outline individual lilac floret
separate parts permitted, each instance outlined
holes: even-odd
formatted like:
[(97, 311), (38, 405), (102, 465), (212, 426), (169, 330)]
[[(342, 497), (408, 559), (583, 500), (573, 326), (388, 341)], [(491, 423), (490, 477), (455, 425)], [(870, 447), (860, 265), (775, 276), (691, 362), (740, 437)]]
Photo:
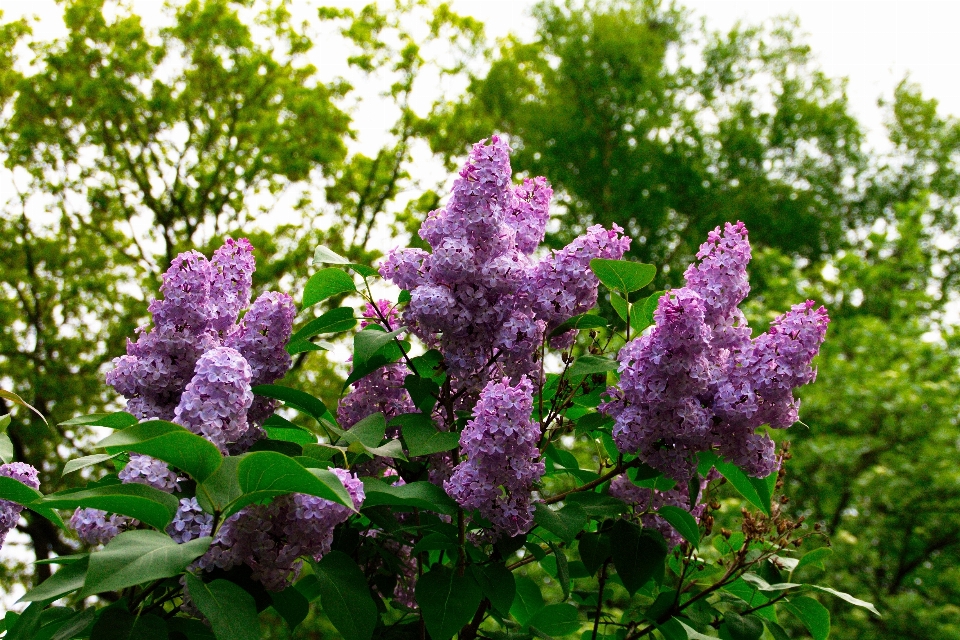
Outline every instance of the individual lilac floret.
[(176, 421), (198, 435), (202, 435), (226, 452), (228, 443), (239, 441), (248, 428), (247, 412), (253, 401), (253, 395), (250, 389), (251, 369), (242, 355), (237, 351), (228, 347), (219, 347), (204, 354), (197, 363), (195, 375), (186, 388), (175, 411)]
[(645, 462), (674, 479), (683, 480), (690, 477), (697, 465), (696, 452), (710, 448), (710, 415), (697, 398), (708, 389), (709, 373), (707, 358), (709, 343), (709, 331), (704, 323), (703, 302), (697, 294), (687, 289), (678, 289), (661, 298), (654, 315), (656, 325), (650, 333), (632, 341), (621, 349), (619, 356), (621, 378), (619, 389), (609, 390), (613, 400), (603, 405), (602, 410), (614, 418), (613, 436), (620, 451), (635, 453)]
[(181, 544), (197, 538), (210, 536), (212, 532), (213, 518), (211, 514), (205, 513), (199, 505), (196, 498), (181, 498), (179, 504), (178, 509), (171, 523), (167, 526), (166, 531), (174, 541)]
[(253, 273), (256, 269), (252, 246), (246, 238), (235, 240), (228, 238), (222, 246), (216, 250), (210, 262), (215, 274), (211, 289), (211, 296), (214, 306), (214, 316), (211, 322), (211, 327), (218, 332), (227, 332), (236, 326), (240, 311), (248, 307), (250, 303)]
[(179, 490), (177, 475), (171, 471), (167, 464), (150, 456), (132, 453), (129, 462), (118, 474), (119, 479), (124, 483), (136, 483), (145, 484), (168, 493)]
[[(670, 505), (687, 510), (699, 521), (705, 509), (705, 505), (699, 503), (691, 511), (688, 491), (677, 488), (662, 491), (637, 486), (626, 475), (620, 475), (611, 482), (609, 494), (625, 502), (632, 507), (635, 515), (643, 527), (656, 529), (663, 535), (669, 547), (672, 548), (683, 541), (682, 536), (664, 519), (654, 513), (663, 506)], [(707, 484), (707, 480), (701, 480), (701, 492)]]
[(138, 521), (130, 517), (114, 514), (109, 514), (105, 511), (93, 508), (77, 508), (70, 520), (70, 525), (76, 532), (80, 540), (87, 545), (94, 546), (100, 544), (106, 544), (120, 533), (137, 525)]
[[(39, 489), (38, 470), (30, 464), (19, 462), (13, 462), (0, 465), (0, 476), (11, 478), (33, 489)], [(23, 509), (20, 504), (0, 499), (0, 546), (1, 548), (8, 532), (16, 527)]]
[[(252, 577), (271, 591), (280, 591), (289, 586), (298, 574), (302, 564), (301, 557), (308, 556), (318, 560), (331, 549), (334, 528), (345, 521), (353, 513), (348, 507), (320, 498), (299, 494), (279, 496), (268, 505), (250, 505), (227, 519), (217, 533), (213, 545), (198, 563), (200, 567), (210, 570), (214, 568), (228, 569), (245, 563), (252, 571)], [(340, 469), (331, 469), (343, 483), (353, 502), (358, 510), (364, 498), (363, 483), (350, 472)]]
[(531, 420), (532, 402), (532, 384), (526, 377), (522, 377), (516, 386), (511, 386), (508, 378), (498, 382), (491, 382), (484, 388), (474, 409), (473, 418), (465, 427), (460, 438), (461, 451), (466, 455), (466, 460), (458, 465), (452, 477), (444, 485), (445, 491), (465, 509), (478, 509), (481, 515), (492, 522), (497, 536), (514, 536), (526, 532), (533, 523), (533, 509), (531, 495), (534, 485), (544, 474), (544, 463), (539, 460), (538, 443), (541, 435), (539, 424)]
[[(624, 229), (615, 224), (608, 231), (599, 225), (591, 226), (585, 235), (579, 237), (561, 250), (555, 251), (536, 266), (529, 287), (529, 293), (538, 317), (546, 321), (546, 330), (550, 331), (569, 318), (587, 311), (595, 305), (597, 300), (599, 281), (589, 268), (590, 261), (597, 258), (610, 259), (620, 259), (629, 248), (630, 238), (620, 235)], [(554, 341), (554, 346), (562, 348), (570, 345), (574, 335), (570, 333)]]

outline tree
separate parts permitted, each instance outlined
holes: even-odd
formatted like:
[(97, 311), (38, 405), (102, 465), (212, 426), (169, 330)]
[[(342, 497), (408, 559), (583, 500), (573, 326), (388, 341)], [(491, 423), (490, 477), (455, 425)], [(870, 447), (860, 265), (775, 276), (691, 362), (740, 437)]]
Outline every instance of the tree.
[(507, 133), (517, 151), (517, 168), (533, 175), (547, 175), (562, 194), (564, 221), (554, 239), (559, 243), (589, 224), (619, 222), (634, 238), (631, 256), (664, 266), (662, 282), (677, 282), (677, 269), (690, 261), (699, 238), (723, 220), (746, 221), (755, 242), (814, 260), (841, 247), (846, 230), (869, 221), (869, 216), (854, 206), (853, 182), (863, 170), (860, 126), (849, 112), (843, 85), (815, 67), (809, 48), (797, 37), (797, 25), (785, 20), (766, 28), (738, 26), (725, 35), (693, 27), (686, 11), (651, 0), (621, 0), (599, 3), (570, 2), (538, 4), (534, 11), (538, 24), (533, 42), (509, 37), (492, 57), (487, 72), (475, 74), (464, 98), (447, 103), (427, 125), (434, 148), (450, 159), (461, 155), (465, 144), (495, 131)]

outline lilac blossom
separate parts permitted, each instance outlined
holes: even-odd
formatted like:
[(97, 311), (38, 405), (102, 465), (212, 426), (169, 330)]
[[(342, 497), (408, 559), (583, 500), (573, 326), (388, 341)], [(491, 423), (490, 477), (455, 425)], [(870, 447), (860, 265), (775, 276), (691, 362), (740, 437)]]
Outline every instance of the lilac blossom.
[(118, 474), (119, 479), (124, 483), (137, 483), (144, 484), (168, 493), (179, 490), (177, 475), (171, 471), (167, 464), (150, 456), (132, 453), (129, 462)]
[(210, 327), (219, 332), (228, 332), (234, 328), (241, 311), (249, 306), (251, 297), (252, 277), (255, 267), (253, 248), (247, 239), (235, 240), (228, 238), (222, 246), (216, 250), (210, 261), (214, 274), (211, 290), (214, 312), (211, 319)]
[(200, 537), (211, 536), (214, 516), (203, 511), (196, 498), (181, 498), (177, 511), (171, 523), (167, 526), (166, 531), (174, 541), (181, 544)]
[(82, 542), (91, 546), (107, 543), (120, 533), (137, 525), (138, 521), (125, 515), (109, 514), (105, 511), (93, 508), (77, 508), (71, 518), (69, 524), (75, 531)]
[[(0, 465), (0, 476), (14, 479), (33, 489), (39, 489), (38, 470), (30, 464), (19, 462), (11, 462)], [(1, 547), (9, 531), (16, 527), (23, 509), (23, 505), (10, 501), (0, 499), (0, 547)]]
[(792, 389), (812, 381), (816, 375), (811, 365), (824, 339), (829, 320), (823, 307), (815, 309), (812, 300), (796, 306), (773, 321), (769, 331), (754, 339), (738, 306), (750, 290), (745, 269), (751, 255), (745, 226), (739, 223), (712, 231), (697, 256), (702, 260), (685, 271), (687, 286), (670, 292), (659, 300), (653, 331), (628, 343), (619, 354), (621, 377), (619, 387), (608, 390), (611, 399), (601, 409), (615, 418), (614, 437), (621, 451), (632, 453), (675, 480), (684, 481), (693, 475), (697, 453), (715, 448), (725, 458), (754, 477), (765, 477), (779, 467), (770, 437), (756, 433), (758, 427), (787, 428), (797, 420), (798, 403)]
[[(205, 569), (221, 568), (228, 569), (243, 564), (251, 568), (253, 578), (272, 591), (279, 591), (289, 586), (298, 574), (302, 565), (301, 557), (308, 556), (318, 560), (330, 550), (334, 528), (347, 520), (353, 511), (345, 506), (317, 497), (300, 494), (288, 494), (277, 498), (267, 505), (250, 505), (226, 520), (219, 530), (210, 549), (199, 561), (199, 566)], [(331, 469), (343, 483), (355, 506), (358, 510), (364, 498), (363, 483), (354, 475), (342, 469)]]
[(408, 372), (402, 363), (392, 363), (380, 368), (356, 382), (349, 393), (342, 398), (337, 409), (337, 419), (342, 428), (348, 429), (367, 416), (378, 412), (383, 413), (388, 423), (394, 418), (402, 414), (417, 411), (408, 392), (403, 385)]
[(477, 142), (454, 184), (452, 196), (444, 208), (431, 213), (420, 229), (420, 236), (432, 247), (432, 254), (415, 248), (392, 251), (381, 265), (380, 274), (412, 294), (403, 319), (417, 336), (443, 352), (448, 373), (456, 388), (476, 392), (498, 371), (514, 379), (537, 372), (538, 348), (546, 331), (579, 310), (596, 301), (596, 278), (583, 275), (590, 258), (622, 256), (630, 241), (620, 236), (618, 226), (611, 232), (595, 226), (568, 247), (538, 263), (530, 257), (544, 237), (552, 191), (544, 178), (527, 179), (521, 186), (513, 186), (508, 144), (495, 135), (489, 144)]
[(175, 411), (176, 421), (192, 431), (205, 437), (226, 453), (228, 443), (239, 441), (248, 429), (247, 412), (253, 401), (253, 395), (250, 389), (251, 369), (244, 357), (237, 351), (228, 347), (218, 347), (205, 353), (197, 363), (194, 377), (186, 388)]
[(500, 382), (491, 382), (484, 388), (474, 409), (473, 418), (461, 433), (460, 446), (467, 459), (458, 465), (450, 479), (444, 483), (445, 491), (465, 509), (478, 509), (481, 515), (492, 522), (497, 535), (513, 536), (526, 532), (533, 523), (533, 509), (531, 495), (534, 485), (542, 476), (545, 470), (538, 448), (540, 433), (539, 424), (531, 420), (532, 402), (532, 383), (524, 376), (517, 385), (512, 387), (508, 378)]

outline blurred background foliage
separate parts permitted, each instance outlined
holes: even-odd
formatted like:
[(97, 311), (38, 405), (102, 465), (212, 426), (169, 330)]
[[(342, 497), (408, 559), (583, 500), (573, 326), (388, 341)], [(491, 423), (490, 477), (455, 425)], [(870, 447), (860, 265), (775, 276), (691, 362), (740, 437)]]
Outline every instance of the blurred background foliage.
[[(54, 41), (33, 40), (27, 21), (0, 22), (0, 154), (5, 166), (0, 221), (0, 387), (15, 391), (47, 415), (51, 424), (117, 404), (101, 376), (146, 314), (146, 303), (171, 258), (184, 249), (209, 250), (227, 236), (249, 236), (257, 251), (256, 289), (300, 290), (314, 246), (321, 243), (363, 262), (412, 237), (423, 214), (438, 205), (441, 186), (471, 143), (498, 131), (510, 136), (517, 173), (548, 176), (557, 193), (550, 245), (561, 246), (592, 223), (621, 224), (634, 239), (630, 257), (659, 265), (659, 287), (675, 286), (708, 231), (724, 221), (744, 220), (755, 245), (749, 315), (758, 328), (803, 295), (827, 304), (832, 320), (815, 384), (803, 390), (802, 421), (782, 437), (792, 440), (787, 490), (791, 510), (822, 526), (833, 553), (821, 582), (874, 602), (885, 615), (881, 620), (829, 600), (836, 638), (955, 638), (960, 636), (960, 334), (956, 333), (957, 215), (960, 198), (960, 125), (905, 79), (883, 107), (889, 146), (872, 149), (845, 96), (844, 80), (824, 75), (795, 22), (784, 20), (717, 33), (677, 5), (641, 0), (537, 4), (535, 36), (490, 42), (477, 21), (425, 0), (347, 10), (322, 9), (316, 18), (342, 36), (341, 54), (355, 80), (324, 80), (308, 58), (315, 44), (284, 2), (201, 0), (175, 2), (166, 27), (146, 26), (130, 8), (103, 0), (65, 0), (66, 35)], [(91, 433), (44, 424), (19, 411), (10, 430), (18, 458), (40, 467), (45, 492), (61, 486), (62, 461), (90, 448)], [(363, 124), (354, 120), (357, 81), (377, 86), (394, 120), (375, 153), (359, 153), (354, 143)], [(22, 528), (37, 559), (70, 552), (74, 543), (29, 513)], [(333, 363), (318, 357), (298, 364), (288, 382), (312, 385), (335, 403), (339, 385)], [(45, 577), (47, 565), (0, 567), (2, 588)], [(457, 80), (465, 91), (437, 95), (437, 78)]]

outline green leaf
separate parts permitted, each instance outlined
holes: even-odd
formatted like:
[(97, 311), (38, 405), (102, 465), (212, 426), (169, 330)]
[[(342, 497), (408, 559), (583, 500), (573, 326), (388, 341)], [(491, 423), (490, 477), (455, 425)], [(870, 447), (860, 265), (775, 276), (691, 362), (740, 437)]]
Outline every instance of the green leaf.
[(665, 520), (686, 540), (696, 547), (700, 541), (700, 534), (699, 527), (694, 517), (686, 510), (679, 507), (668, 505), (664, 505), (656, 513)]
[(773, 640), (790, 640), (789, 634), (778, 623), (765, 618), (764, 623), (772, 636)]
[(576, 505), (582, 508), (588, 517), (593, 519), (602, 520), (609, 518), (614, 518), (624, 513), (628, 510), (627, 505), (623, 501), (608, 495), (604, 495), (593, 492), (579, 492), (567, 496), (563, 501), (569, 505)]
[(644, 301), (633, 304), (631, 311), (631, 328), (638, 333), (643, 331), (648, 327), (654, 325), (654, 313), (658, 305), (660, 298), (666, 293), (663, 291), (659, 291), (647, 297)]
[(847, 593), (838, 591), (828, 587), (816, 585), (810, 585), (815, 589), (828, 593), (845, 601), (856, 606), (866, 609), (878, 617), (882, 617), (873, 604), (859, 599)]
[(375, 412), (365, 417), (357, 422), (349, 429), (343, 432), (339, 444), (347, 444), (358, 443), (370, 448), (378, 447), (384, 438), (386, 429), (386, 421), (383, 413)]
[(45, 424), (49, 424), (44, 416), (38, 410), (28, 403), (15, 393), (0, 389), (0, 397), (15, 403), (28, 409), (41, 418)]
[(355, 337), (354, 348), (354, 357), (355, 367), (368, 361), (384, 347), (394, 342), (395, 338), (407, 331), (407, 327), (402, 327), (390, 332), (386, 332), (374, 325), (369, 325), (364, 330), (357, 333)]
[(629, 311), (629, 304), (623, 297), (614, 292), (610, 292), (610, 299), (611, 305), (619, 317), (626, 322), (628, 321)]
[(289, 355), (294, 356), (306, 352), (324, 351), (328, 350), (328, 348), (318, 343), (314, 343), (307, 340), (295, 342), (289, 342), (285, 347), (285, 349)]
[(212, 537), (203, 537), (181, 544), (177, 543), (164, 533), (148, 530), (134, 530), (121, 533), (111, 540), (101, 551), (91, 554), (87, 573), (81, 597), (118, 590), (150, 581), (179, 575), (192, 562), (206, 552), (212, 541)]
[(679, 619), (674, 617), (665, 623), (657, 626), (664, 636), (670, 640), (676, 638), (682, 640), (716, 640), (716, 638), (704, 634), (697, 631)]
[(7, 429), (11, 423), (11, 414), (10, 413), (0, 416), (0, 434), (4, 433)]
[(391, 425), (401, 425), (401, 436), (410, 456), (423, 456), (455, 449), (459, 443), (459, 433), (438, 431), (429, 415), (421, 413), (405, 414), (398, 416), (391, 421)]
[(96, 617), (96, 610), (92, 608), (87, 608), (70, 617), (50, 638), (50, 640), (69, 640), (78, 636), (87, 629), (91, 627)]
[(300, 493), (324, 498), (354, 509), (352, 500), (338, 477), (330, 471), (319, 469), (308, 470), (286, 455), (270, 451), (259, 451), (246, 454), (237, 467), (237, 478), (242, 495), (236, 499), (225, 509), (222, 517), (225, 518), (251, 503), (290, 493)]
[(583, 508), (576, 504), (568, 504), (561, 509), (555, 511), (542, 502), (538, 502), (535, 507), (534, 522), (548, 531), (556, 535), (565, 542), (570, 543), (583, 528), (589, 518)]
[(242, 493), (239, 484), (237, 469), (240, 462), (247, 456), (227, 456), (218, 470), (204, 482), (197, 485), (196, 496), (200, 505), (206, 512), (211, 513), (224, 510), (228, 504), (240, 497)]
[(657, 532), (647, 529), (642, 529), (636, 525), (621, 519), (616, 522), (611, 531), (611, 546), (613, 562), (625, 588), (632, 595), (651, 579), (662, 572), (668, 550), (662, 536)]
[(357, 320), (354, 315), (354, 310), (350, 308), (340, 307), (331, 310), (308, 322), (290, 337), (289, 344), (305, 341), (314, 336), (325, 333), (336, 333), (349, 330), (356, 326)]
[(126, 412), (121, 411), (112, 413), (97, 413), (79, 417), (68, 420), (59, 424), (59, 426), (99, 426), (116, 429), (123, 429), (138, 423), (139, 421), (136, 417)]
[(372, 637), (378, 621), (378, 614), (365, 575), (350, 557), (340, 551), (330, 551), (318, 562), (312, 563), (317, 580), (321, 606), (332, 623), (346, 640), (368, 640)]
[(724, 622), (730, 635), (733, 640), (758, 640), (763, 634), (764, 627), (761, 619), (755, 616), (743, 616), (731, 611), (724, 613)]
[(182, 426), (162, 420), (153, 420), (137, 424), (116, 432), (98, 443), (98, 447), (106, 449), (108, 453), (125, 452), (134, 452), (151, 456), (168, 463), (186, 472), (197, 482), (202, 482), (218, 469), (223, 459), (219, 449), (208, 440), (191, 432)]
[(285, 405), (319, 421), (328, 411), (326, 407), (322, 401), (307, 393), (300, 390), (282, 386), (269, 384), (270, 385), (257, 385), (251, 389), (254, 394), (283, 401)]
[(89, 556), (85, 556), (81, 561), (69, 564), (64, 566), (54, 573), (46, 580), (26, 593), (19, 601), (38, 602), (56, 599), (83, 587), (88, 567)]
[(830, 630), (830, 618), (829, 611), (821, 604), (812, 598), (804, 597), (792, 598), (788, 601), (783, 601), (778, 605), (787, 610), (801, 621), (811, 634), (815, 640), (827, 640)]
[(260, 640), (260, 627), (256, 605), (253, 596), (237, 585), (227, 580), (217, 579), (208, 584), (188, 572), (185, 577), (187, 589), (191, 599), (210, 624), (217, 638), (223, 640)]
[(177, 633), (183, 636), (188, 640), (217, 640), (215, 635), (208, 626), (199, 620), (190, 618), (174, 617), (167, 621), (169, 632), (173, 638), (178, 637), (172, 634)]
[(75, 509), (79, 507), (90, 507), (134, 518), (159, 530), (163, 531), (177, 512), (178, 501), (174, 496), (144, 484), (134, 482), (129, 484), (112, 484), (90, 489), (70, 489), (52, 494), (43, 499), (42, 505), (56, 509)]
[(9, 611), (5, 619), (7, 620), (8, 630), (3, 640), (33, 640), (40, 625), (40, 618), (47, 603), (41, 602), (34, 602), (27, 607), (16, 619), (11, 628), (9, 621)]
[(618, 370), (619, 364), (617, 361), (610, 358), (589, 355), (578, 358), (568, 370), (568, 375), (573, 377)]
[(611, 550), (610, 539), (607, 534), (590, 532), (584, 532), (581, 536), (578, 543), (578, 551), (582, 562), (588, 575), (594, 575), (604, 562), (611, 557)]
[(656, 274), (656, 269), (653, 265), (623, 260), (614, 260), (597, 258), (590, 261), (590, 268), (600, 281), (609, 288), (626, 293), (632, 292), (640, 289), (652, 282)]
[(121, 453), (113, 454), (95, 454), (71, 460), (65, 464), (61, 476), (63, 476), (117, 457)]
[(528, 620), (527, 625), (551, 636), (562, 636), (570, 634), (579, 629), (581, 625), (576, 607), (566, 603), (550, 604), (539, 610)]
[(364, 487), (366, 496), (363, 504), (363, 508), (385, 505), (415, 507), (430, 510), (441, 514), (452, 515), (456, 514), (458, 510), (457, 504), (438, 486), (426, 481), (418, 481), (409, 483), (399, 487), (388, 484), (382, 480), (364, 478)]
[(425, 535), (420, 541), (419, 540), (410, 552), (410, 556), (416, 556), (421, 552), (437, 550), (442, 550), (455, 552), (458, 547), (457, 541), (443, 533), (436, 532)]
[(600, 328), (607, 328), (607, 321), (595, 314), (585, 313), (570, 318), (559, 325), (550, 332), (549, 337), (553, 337), (567, 332), (571, 330), (578, 330)]
[(350, 264), (350, 260), (334, 252), (328, 248), (322, 245), (316, 247), (313, 259), (313, 264), (329, 264), (346, 265)]
[(135, 616), (118, 604), (101, 610), (98, 618), (92, 628), (90, 634), (90, 640), (167, 640), (168, 634), (166, 622), (161, 618), (153, 614), (139, 615)]
[(508, 615), (515, 598), (517, 588), (514, 574), (502, 564), (494, 562), (485, 566), (471, 565), (471, 568), (484, 596), (488, 599), (495, 610), (504, 616)]
[(412, 374), (408, 374), (405, 378), (403, 387), (407, 390), (414, 405), (420, 411), (426, 413), (430, 413), (438, 401), (440, 386), (432, 379)]
[(309, 431), (296, 427), (292, 428), (273, 426), (273, 427), (264, 425), (264, 429), (269, 440), (288, 442), (301, 445), (312, 444), (316, 444), (317, 440), (316, 436)]
[(539, 585), (528, 576), (516, 576), (516, 595), (510, 609), (510, 613), (517, 621), (522, 626), (526, 626), (527, 622), (539, 611), (544, 608), (544, 600)]
[(308, 281), (304, 289), (301, 311), (337, 294), (356, 292), (353, 278), (338, 268), (325, 268), (314, 274)]
[(0, 433), (0, 462), (5, 463), (9, 463), (14, 461), (14, 449), (12, 441), (6, 433)]
[(272, 606), (277, 612), (287, 623), (291, 631), (306, 619), (309, 612), (309, 601), (295, 588), (291, 586), (279, 592), (269, 592)]
[(0, 475), (0, 499), (8, 500), (21, 505), (29, 509), (53, 522), (62, 529), (66, 527), (59, 515), (48, 505), (42, 504), (43, 494), (15, 479)]
[(557, 579), (561, 587), (563, 594), (563, 599), (566, 600), (570, 597), (570, 573), (566, 555), (561, 547), (552, 541), (548, 541), (548, 545), (553, 553), (553, 558), (555, 561)]
[(827, 547), (819, 547), (821, 548), (814, 549), (804, 554), (799, 560), (794, 568), (791, 572), (791, 576), (803, 566), (815, 566), (824, 569), (823, 560), (828, 556), (832, 555), (833, 552), (831, 548)]
[(418, 580), (416, 586), (416, 598), (429, 634), (433, 640), (449, 640), (465, 625), (472, 619), (482, 599), (482, 590), (470, 572), (460, 576), (450, 568), (440, 565), (436, 565)]
[(737, 490), (746, 500), (758, 508), (767, 515), (771, 515), (771, 509), (769, 495), (765, 501), (758, 492), (757, 485), (744, 472), (734, 465), (718, 459), (713, 465)]

